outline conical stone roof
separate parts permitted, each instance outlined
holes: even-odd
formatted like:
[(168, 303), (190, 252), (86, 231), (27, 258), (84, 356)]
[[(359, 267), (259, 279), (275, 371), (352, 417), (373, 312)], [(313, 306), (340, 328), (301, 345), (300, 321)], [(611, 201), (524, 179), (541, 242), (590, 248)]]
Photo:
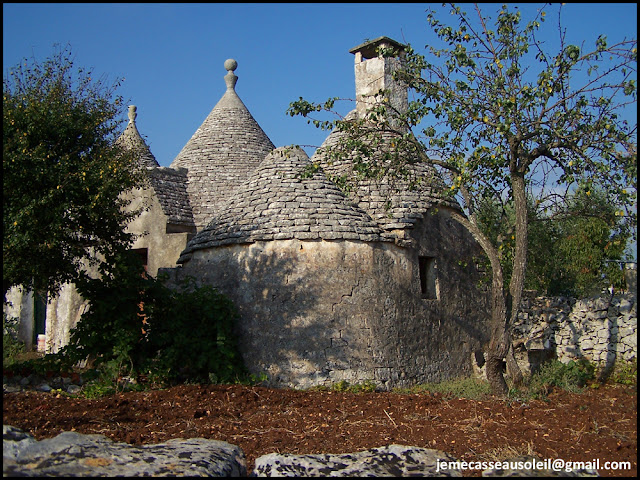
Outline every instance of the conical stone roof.
[(148, 184), (153, 190), (167, 219), (167, 224), (183, 229), (191, 230), (195, 229), (192, 211), (186, 189), (187, 182), (186, 169), (174, 169), (160, 166), (139, 132), (135, 123), (137, 107), (130, 104), (128, 114), (129, 122), (124, 131), (116, 141), (126, 148), (137, 151), (139, 164), (146, 173)]
[[(444, 193), (446, 187), (435, 169), (428, 164), (418, 162), (407, 165), (407, 177), (390, 180), (363, 179), (358, 181), (349, 197), (378, 224), (386, 238), (396, 237), (398, 231), (414, 228), (415, 224), (428, 210), (436, 205), (460, 210), (458, 203)], [(329, 176), (353, 176), (352, 159), (348, 156), (339, 160), (333, 159), (329, 160), (324, 154), (327, 148), (335, 147), (346, 134), (335, 129), (312, 156), (311, 162), (320, 165)], [(380, 148), (390, 148), (395, 134), (381, 134), (386, 146)], [(346, 119), (356, 118), (356, 111), (354, 110), (347, 115)]]
[(135, 123), (137, 107), (134, 105), (130, 105), (128, 112), (129, 123), (128, 124), (124, 131), (117, 140), (117, 142), (126, 148), (137, 152), (139, 162), (142, 167), (159, 167), (159, 164), (150, 150), (148, 146), (140, 134)]
[(177, 263), (185, 263), (194, 251), (223, 245), (272, 240), (299, 239), (382, 241), (379, 227), (366, 213), (346, 198), (336, 185), (329, 181), (322, 172), (305, 175), (305, 167), (310, 166), (309, 158), (300, 147), (280, 147), (267, 156), (246, 183), (239, 187), (212, 222), (189, 242)]
[(172, 168), (184, 167), (188, 169), (188, 181), (187, 190), (192, 207), (198, 231), (209, 223), (222, 203), (227, 200), (232, 193), (274, 148), (273, 144), (255, 120), (235, 91), (235, 86), (238, 77), (233, 73), (237, 66), (237, 61), (230, 59), (224, 63), (228, 73), (224, 78), (228, 89), (204, 121), (171, 164)]

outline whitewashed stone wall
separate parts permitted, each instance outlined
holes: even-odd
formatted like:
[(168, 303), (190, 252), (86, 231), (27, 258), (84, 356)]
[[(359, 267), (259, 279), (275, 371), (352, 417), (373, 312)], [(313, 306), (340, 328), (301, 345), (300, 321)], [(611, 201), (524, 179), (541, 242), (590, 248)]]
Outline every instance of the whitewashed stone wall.
[(515, 356), (524, 373), (532, 373), (545, 359), (556, 358), (565, 363), (574, 360), (585, 359), (597, 365), (598, 369), (606, 371), (612, 367), (616, 361), (629, 361), (637, 358), (637, 297), (635, 292), (612, 296), (608, 295), (578, 300), (565, 297), (540, 297), (524, 299), (517, 323), (514, 327), (513, 335)]

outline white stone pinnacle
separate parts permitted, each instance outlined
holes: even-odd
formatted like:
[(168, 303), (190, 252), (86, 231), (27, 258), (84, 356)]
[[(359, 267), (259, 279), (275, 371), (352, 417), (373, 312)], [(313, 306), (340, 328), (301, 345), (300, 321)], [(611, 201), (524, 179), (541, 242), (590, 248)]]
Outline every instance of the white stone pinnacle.
[(128, 114), (129, 122), (131, 123), (135, 123), (135, 120), (137, 115), (136, 110), (137, 112), (137, 107), (134, 105), (130, 105), (128, 108)]

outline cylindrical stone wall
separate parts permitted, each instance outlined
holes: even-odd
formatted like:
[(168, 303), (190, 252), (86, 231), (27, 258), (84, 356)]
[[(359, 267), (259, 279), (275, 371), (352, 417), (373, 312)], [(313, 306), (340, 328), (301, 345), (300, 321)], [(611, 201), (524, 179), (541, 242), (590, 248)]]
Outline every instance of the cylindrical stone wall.
[(240, 348), (246, 365), (253, 374), (266, 373), (272, 386), (303, 388), (345, 380), (354, 383), (372, 380), (383, 387), (403, 386), (470, 374), (470, 353), (480, 347), (476, 333), (483, 328), (472, 318), (464, 318), (460, 306), (464, 299), (423, 299), (420, 288), (420, 276), (417, 252), (385, 242), (335, 241), (289, 239), (276, 241), (232, 245), (195, 251), (190, 261), (173, 273), (192, 276), (202, 284), (212, 285), (231, 298), (240, 310), (241, 318), (238, 328)]

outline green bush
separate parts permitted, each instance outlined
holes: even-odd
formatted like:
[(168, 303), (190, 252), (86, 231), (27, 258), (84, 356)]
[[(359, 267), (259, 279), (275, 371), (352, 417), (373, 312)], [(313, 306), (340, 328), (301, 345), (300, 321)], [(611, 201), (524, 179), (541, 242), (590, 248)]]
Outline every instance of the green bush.
[(491, 388), (488, 382), (472, 377), (447, 380), (436, 383), (429, 383), (418, 385), (405, 389), (395, 389), (394, 391), (398, 393), (440, 393), (447, 397), (463, 398), (470, 399), (481, 399), (486, 397), (491, 394)]
[(558, 388), (572, 392), (580, 392), (586, 386), (587, 382), (595, 379), (596, 375), (596, 369), (594, 365), (586, 360), (572, 361), (565, 364), (558, 360), (553, 360), (542, 365), (540, 369), (535, 373), (525, 382), (524, 391), (517, 390), (513, 390), (510, 395), (511, 397), (524, 395), (530, 398), (544, 398), (554, 388)]
[(153, 312), (150, 322), (150, 340), (157, 355), (150, 364), (156, 368), (165, 368), (171, 378), (201, 382), (220, 383), (231, 383), (247, 375), (237, 348), (237, 341), (232, 329), (238, 317), (237, 311), (231, 300), (210, 286), (197, 287), (192, 279), (187, 279), (177, 291), (172, 291), (168, 302), (164, 302), (162, 312)]
[(365, 393), (377, 391), (377, 385), (371, 380), (366, 380), (360, 383), (352, 384), (346, 380), (341, 380), (328, 386), (326, 385), (319, 385), (308, 388), (309, 391), (316, 391), (325, 392), (327, 391), (353, 393)]
[(119, 385), (123, 377), (135, 378), (159, 386), (188, 381), (210, 383), (212, 379), (220, 383), (232, 382), (247, 375), (232, 331), (238, 315), (234, 305), (228, 298), (209, 286), (197, 287), (192, 278), (185, 281), (176, 289), (170, 289), (160, 280), (147, 276), (136, 254), (126, 254), (119, 257), (108, 272), (103, 270), (101, 280), (90, 280), (78, 286), (80, 293), (89, 303), (89, 307), (71, 333), (70, 343), (62, 350), (63, 356), (74, 363), (90, 358), (98, 372), (96, 391), (107, 391), (106, 384)]
[(342, 380), (331, 385), (331, 391), (339, 392), (360, 393), (371, 392), (375, 392), (377, 388), (376, 384), (370, 380), (366, 380), (360, 383), (352, 384), (345, 380)]
[(25, 351), (24, 343), (20, 342), (17, 337), (18, 318), (14, 317), (8, 317), (4, 311), (3, 314), (3, 369), (10, 366), (17, 362), (17, 356)]
[(620, 384), (627, 385), (637, 385), (637, 359), (633, 359), (632, 361), (627, 362), (621, 361), (616, 363), (614, 367), (612, 375), (610, 377), (610, 381)]

